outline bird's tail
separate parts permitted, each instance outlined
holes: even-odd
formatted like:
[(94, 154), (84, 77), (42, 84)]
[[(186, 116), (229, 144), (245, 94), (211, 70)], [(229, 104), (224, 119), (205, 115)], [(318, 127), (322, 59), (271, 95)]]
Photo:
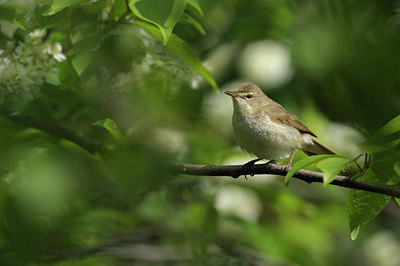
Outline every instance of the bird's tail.
[(308, 155), (311, 156), (311, 155), (326, 154), (336, 154), (336, 153), (323, 145), (315, 138), (311, 136), (313, 143), (312, 145), (307, 145), (301, 149)]

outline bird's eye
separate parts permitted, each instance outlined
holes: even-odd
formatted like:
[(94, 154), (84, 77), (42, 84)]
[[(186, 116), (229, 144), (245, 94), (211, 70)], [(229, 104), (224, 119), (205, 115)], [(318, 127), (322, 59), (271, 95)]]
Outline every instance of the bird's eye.
[(247, 94), (246, 97), (247, 98), (249, 99), (253, 97), (253, 95), (251, 94)]

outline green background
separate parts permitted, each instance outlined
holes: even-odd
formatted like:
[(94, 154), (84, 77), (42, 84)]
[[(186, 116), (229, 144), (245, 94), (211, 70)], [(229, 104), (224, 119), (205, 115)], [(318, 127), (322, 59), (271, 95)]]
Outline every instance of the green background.
[[(309, 184), (293, 179), (289, 187), (284, 186), (284, 177), (256, 176), (248, 178), (173, 176), (164, 171), (165, 161), (177, 161), (198, 164), (242, 164), (251, 159), (235, 145), (231, 125), (232, 103), (220, 90), (233, 89), (242, 82), (256, 82), (273, 99), (298, 116), (328, 147), (351, 159), (364, 152), (375, 154), (371, 168), (363, 178), (371, 182), (397, 184), (400, 177), (399, 156), (399, 123), (400, 96), (399, 1), (348, 1), (230, 0), (54, 1), (0, 1), (0, 58), (11, 58), (16, 51), (7, 49), (25, 42), (29, 33), (35, 29), (47, 29), (42, 42), (60, 43), (67, 60), (55, 63), (59, 74), (33, 86), (41, 89), (31, 101), (20, 101), (0, 83), (3, 114), (0, 119), (0, 265), (313, 265), (400, 265), (400, 232), (397, 227), (400, 212), (397, 203), (385, 196), (317, 184)], [(28, 120), (18, 121), (7, 116), (10, 112), (31, 117), (48, 125), (61, 126), (96, 141), (96, 152), (91, 152), (65, 139), (58, 127), (51, 133), (32, 127)], [(256, 76), (247, 59), (261, 57), (254, 45), (267, 46), (273, 69)], [(283, 79), (273, 82), (275, 69), (282, 69)], [(298, 151), (295, 162), (306, 156)], [(261, 68), (270, 61), (257, 60)], [(358, 229), (377, 215), (374, 220), (362, 227), (357, 239)]]

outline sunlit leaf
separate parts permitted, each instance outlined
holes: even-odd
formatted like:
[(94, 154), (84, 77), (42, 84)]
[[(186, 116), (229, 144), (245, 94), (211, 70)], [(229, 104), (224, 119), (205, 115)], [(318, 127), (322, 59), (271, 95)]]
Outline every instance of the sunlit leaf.
[(122, 139), (123, 137), (120, 130), (117, 125), (116, 122), (108, 118), (101, 120), (92, 123), (92, 125), (97, 126), (103, 127), (105, 129), (116, 139)]
[(166, 44), (171, 34), (174, 27), (179, 20), (185, 10), (186, 4), (186, 0), (129, 0), (129, 6), (132, 11), (134, 15), (140, 18), (157, 26), (162, 34), (163, 38), (163, 43)]
[(324, 174), (323, 179), (324, 186), (326, 186), (331, 182), (333, 181), (335, 177), (344, 167), (358, 159), (361, 155), (356, 158), (352, 160), (350, 160), (346, 158), (341, 156), (337, 156), (330, 158), (325, 159), (318, 162), (317, 165), (318, 168), (321, 169)]
[[(201, 62), (194, 53), (190, 47), (185, 41), (181, 39), (175, 34), (171, 34), (171, 36), (167, 42), (166, 47), (184, 62), (191, 66), (195, 70), (202, 75), (205, 80), (215, 89), (218, 87), (213, 77), (207, 68), (204, 67)], [(141, 27), (145, 30), (153, 37), (158, 41), (162, 42), (163, 38), (157, 28), (151, 24), (141, 21), (135, 21), (136, 24)]]
[(69, 7), (81, 2), (88, 1), (86, 0), (53, 0), (53, 1), (50, 7), (43, 15), (48, 16), (53, 15), (68, 7)]
[(322, 160), (330, 158), (337, 157), (337, 155), (316, 155), (314, 156), (310, 156), (303, 159), (294, 164), (291, 169), (287, 174), (285, 178), (285, 184), (287, 187), (290, 183), (291, 179), (296, 172), (301, 169), (313, 163), (316, 163)]

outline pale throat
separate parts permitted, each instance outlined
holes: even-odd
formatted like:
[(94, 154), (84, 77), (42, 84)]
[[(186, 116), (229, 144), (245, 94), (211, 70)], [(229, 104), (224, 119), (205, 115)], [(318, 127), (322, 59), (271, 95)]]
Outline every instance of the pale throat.
[(246, 115), (252, 115), (255, 110), (254, 108), (253, 108), (242, 99), (233, 99), (233, 104), (234, 114), (241, 115), (241, 116)]

